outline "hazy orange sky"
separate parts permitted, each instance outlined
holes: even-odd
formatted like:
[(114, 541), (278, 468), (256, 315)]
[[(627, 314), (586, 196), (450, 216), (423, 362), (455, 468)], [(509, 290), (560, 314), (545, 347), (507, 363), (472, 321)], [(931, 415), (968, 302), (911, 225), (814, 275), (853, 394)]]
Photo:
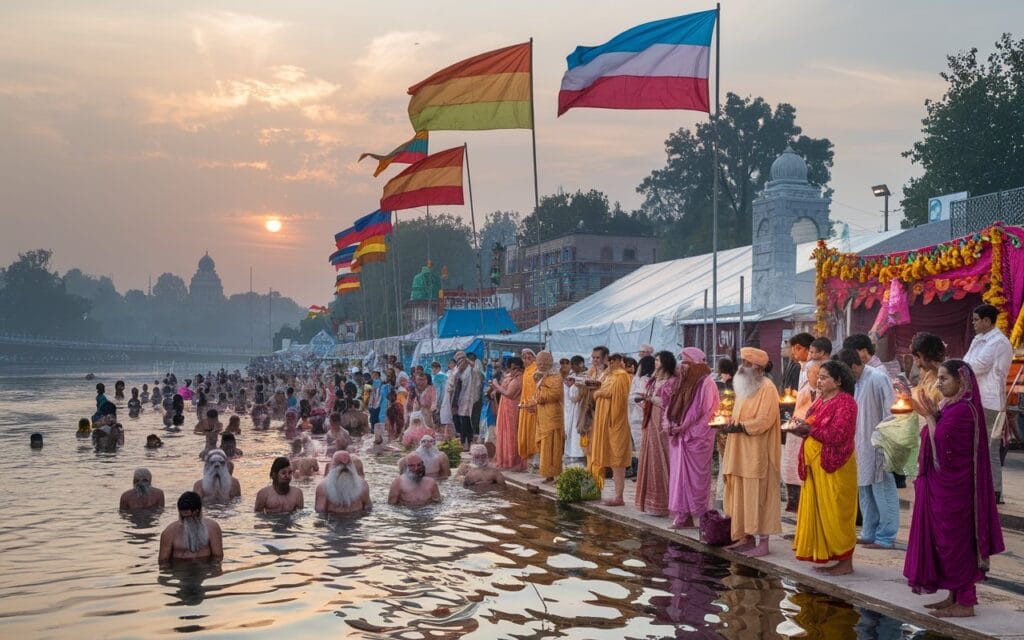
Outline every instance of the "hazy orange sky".
[[(703, 117), (695, 112), (575, 110), (556, 120), (556, 97), (567, 54), (580, 44), (595, 45), (638, 23), (714, 7), (709, 2), (634, 2), (581, 0), (497, 2), (114, 2), (72, 3), (6, 0), (0, 8), (0, 263), (7, 264), (21, 251), (42, 247), (55, 249), (56, 267), (112, 276), (119, 290), (142, 287), (165, 270), (190, 278), (199, 257), (209, 249), (229, 294), (247, 289), (250, 265), (258, 290), (277, 289), (305, 304), (328, 302), (334, 274), (327, 262), (335, 232), (376, 207), (382, 185), (395, 169), (374, 180), (372, 162), (356, 163), (360, 151), (385, 152), (410, 136), (406, 89), (434, 71), (467, 56), (534, 37), (540, 192), (597, 188), (630, 209), (641, 203), (635, 188), (650, 171), (664, 165), (664, 139), (679, 126), (692, 126)], [(1024, 25), (1024, 3), (985, 1), (836, 2), (727, 0), (722, 9), (722, 90), (795, 104), (805, 134), (835, 142), (833, 218), (849, 222), (853, 231), (881, 229), (880, 201), (870, 196), (870, 185), (886, 181), (895, 194), (916, 169), (899, 155), (918, 139), (924, 99), (941, 97), (946, 53), (977, 45), (986, 56), (1001, 31)], [(469, 142), (477, 216), (498, 209), (528, 212), (533, 206), (529, 131), (433, 132), (432, 151)], [(284, 231), (273, 236), (262, 228), (269, 215), (284, 218)], [(452, 212), (468, 217), (468, 207), (451, 207)]]

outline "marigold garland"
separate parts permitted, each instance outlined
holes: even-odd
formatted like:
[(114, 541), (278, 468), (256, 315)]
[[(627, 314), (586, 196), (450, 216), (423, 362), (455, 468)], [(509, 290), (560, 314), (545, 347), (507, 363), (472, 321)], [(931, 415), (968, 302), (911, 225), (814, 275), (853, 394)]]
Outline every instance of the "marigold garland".
[[(926, 278), (974, 264), (981, 258), (985, 243), (991, 244), (992, 252), (988, 286), (981, 296), (984, 301), (1001, 309), (996, 325), (1006, 334), (1009, 327), (1008, 304), (1003, 284), (1006, 256), (1002, 246), (1008, 236), (1000, 223), (961, 239), (957, 243), (946, 243), (923, 249), (899, 254), (865, 257), (852, 253), (841, 253), (820, 240), (812, 255), (816, 262), (816, 332), (823, 336), (827, 330), (828, 291), (827, 284), (830, 278), (863, 283), (874, 280), (885, 288), (895, 278), (908, 285)], [(1024, 310), (1014, 325), (1014, 334), (1020, 341), (1024, 336)], [(1014, 246), (1019, 246), (1019, 240), (1011, 235)]]

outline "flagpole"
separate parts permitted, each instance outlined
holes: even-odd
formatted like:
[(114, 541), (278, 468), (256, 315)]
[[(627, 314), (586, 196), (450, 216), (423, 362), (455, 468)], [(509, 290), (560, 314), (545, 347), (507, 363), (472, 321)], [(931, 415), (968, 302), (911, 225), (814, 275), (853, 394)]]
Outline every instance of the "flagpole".
[[(433, 355), (434, 346), (435, 330), (436, 317), (438, 310), (436, 300), (430, 300), (427, 307), (428, 315), (428, 321), (430, 329), (431, 349)], [(429, 205), (426, 205), (426, 212), (427, 230), (426, 234), (427, 264), (432, 276), (431, 248), (430, 243), (431, 227), (430, 210)]]
[[(464, 143), (464, 152), (468, 190), (472, 229), (474, 238), (476, 239), (477, 251), (478, 294), (482, 293), (483, 289), (483, 285), (481, 261), (480, 241), (475, 224), (475, 218), (470, 167), (468, 148), (468, 144)], [(480, 324), (481, 335), (484, 335), (485, 327), (483, 300), (481, 299), (478, 303), (480, 314), (481, 326)]]
[(721, 7), (720, 3), (716, 3), (716, 32), (715, 41), (716, 45), (715, 100), (715, 112), (712, 120), (713, 138), (713, 160), (714, 164), (713, 179), (712, 263), (712, 367), (717, 366), (718, 346), (718, 335), (717, 331), (718, 317), (718, 212), (719, 160), (719, 141), (718, 122), (720, 114), (720, 39)]
[(399, 289), (400, 285), (400, 270), (398, 266), (399, 259), (398, 242), (398, 210), (394, 211), (395, 221), (393, 228), (392, 237), (394, 253), (393, 269), (396, 312), (396, 324), (398, 336), (403, 334), (403, 324), (401, 314), (400, 293)]
[(540, 274), (542, 269), (540, 215), (539, 208), (539, 195), (537, 161), (535, 112), (533, 55), (533, 38), (530, 37), (530, 107), (533, 175), (535, 202), (536, 237), (538, 257), (538, 265), (537, 276), (540, 314), (538, 318), (538, 336), (540, 345), (544, 346), (543, 331), (543, 322), (546, 318), (546, 303), (540, 283)]

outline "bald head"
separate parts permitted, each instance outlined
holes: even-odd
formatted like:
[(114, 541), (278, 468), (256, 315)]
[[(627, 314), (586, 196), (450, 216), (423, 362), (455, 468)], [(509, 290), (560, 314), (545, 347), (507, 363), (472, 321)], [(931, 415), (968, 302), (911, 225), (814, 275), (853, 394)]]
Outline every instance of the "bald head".
[(422, 457), (415, 453), (411, 453), (405, 457), (406, 471), (406, 475), (417, 480), (422, 479), (425, 474), (426, 470), (425, 464)]

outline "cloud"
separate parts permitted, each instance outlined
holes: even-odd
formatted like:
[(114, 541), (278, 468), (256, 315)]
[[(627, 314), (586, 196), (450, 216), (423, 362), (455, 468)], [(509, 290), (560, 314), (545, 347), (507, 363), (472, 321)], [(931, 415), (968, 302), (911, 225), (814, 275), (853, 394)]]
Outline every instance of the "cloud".
[(187, 93), (172, 92), (168, 93), (148, 92), (141, 96), (148, 109), (143, 121), (149, 124), (172, 124), (189, 131), (195, 131), (209, 124), (229, 119), (236, 113), (247, 108), (262, 108), (273, 111), (296, 109), (301, 113), (305, 108), (316, 105), (336, 92), (340, 86), (321, 78), (309, 77), (303, 68), (292, 65), (270, 67), (267, 78), (247, 78), (223, 81), (217, 80), (212, 90)]
[(271, 167), (267, 161), (224, 161), (201, 159), (196, 163), (201, 168), (216, 168), (239, 169), (248, 169), (262, 171), (268, 170)]

